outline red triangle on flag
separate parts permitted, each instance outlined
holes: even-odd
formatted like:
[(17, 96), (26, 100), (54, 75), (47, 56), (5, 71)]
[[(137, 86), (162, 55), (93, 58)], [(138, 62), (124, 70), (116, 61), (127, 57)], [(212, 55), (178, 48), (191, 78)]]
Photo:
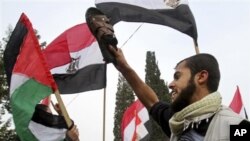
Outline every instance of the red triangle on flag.
[(239, 114), (243, 106), (242, 100), (240, 92), (238, 85), (232, 101), (231, 102), (231, 103), (229, 107), (235, 112)]
[(239, 114), (243, 117), (247, 119), (248, 119), (248, 117), (245, 109), (243, 103), (241, 96), (241, 95), (238, 85), (237, 88), (233, 98), (229, 106), (233, 111)]

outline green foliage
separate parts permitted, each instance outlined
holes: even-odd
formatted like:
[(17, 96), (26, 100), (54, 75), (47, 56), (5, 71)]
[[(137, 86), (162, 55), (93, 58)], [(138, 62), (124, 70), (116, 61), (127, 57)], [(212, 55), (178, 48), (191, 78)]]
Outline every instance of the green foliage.
[(14, 130), (15, 129), (9, 129), (9, 128), (11, 125), (11, 119), (8, 119), (5, 124), (4, 122), (0, 129), (0, 141), (18, 141), (20, 140), (16, 134)]
[(6, 32), (6, 37), (5, 37), (2, 39), (3, 43), (3, 45), (0, 41), (0, 67), (1, 65), (0, 70), (0, 103), (4, 108), (5, 109), (9, 112), (11, 112), (10, 103), (9, 104), (10, 99), (9, 101), (8, 87), (7, 82), (7, 78), (5, 74), (3, 58), (3, 53), (7, 43), (13, 30), (12, 26), (9, 26)]
[[(13, 30), (14, 29), (10, 26), (9, 26), (6, 33), (6, 37), (2, 38), (3, 44), (0, 42), (0, 81), (0, 109), (1, 107), (0, 113), (1, 111), (0, 118), (0, 140), (3, 141), (17, 141), (19, 140), (14, 129), (10, 129), (11, 125), (12, 121), (11, 123), (12, 118), (10, 118), (6, 121), (6, 117), (2, 117), (7, 114), (11, 114), (10, 102), (8, 90), (9, 88), (7, 84), (7, 79), (5, 74), (3, 58), (3, 53), (7, 43)], [(3, 121), (4, 119), (5, 121)]]
[[(38, 40), (40, 41), (41, 37), (41, 34), (40, 36), (38, 30), (34, 29), (34, 31)], [(40, 43), (40, 46), (43, 50), (45, 48), (47, 43), (45, 42), (47, 41), (44, 41)]]
[(146, 66), (145, 70), (146, 74), (145, 79), (146, 84), (148, 84), (156, 93), (159, 99), (166, 102), (170, 102), (170, 98), (169, 91), (168, 87), (164, 80), (160, 78), (161, 73), (160, 72), (157, 61), (156, 60), (155, 53), (153, 52), (148, 51), (146, 57)]
[[(145, 70), (146, 74), (145, 79), (146, 84), (148, 84), (155, 92), (160, 100), (167, 102), (170, 102), (170, 97), (168, 88), (166, 84), (163, 79), (160, 78), (161, 73), (160, 72), (157, 61), (156, 60), (155, 53), (153, 52), (148, 51), (146, 55), (146, 66)], [(165, 140), (168, 138), (162, 130), (160, 126), (150, 117), (150, 119), (152, 127), (152, 133), (150, 133), (150, 141), (160, 141)]]
[(123, 115), (123, 114), (127, 108), (128, 107), (133, 103), (135, 99), (133, 93), (133, 91), (128, 83), (122, 75), (119, 75), (117, 88), (116, 99), (116, 104), (114, 118), (114, 127), (113, 131), (114, 135), (114, 141), (120, 141), (122, 140), (121, 129), (121, 123)]

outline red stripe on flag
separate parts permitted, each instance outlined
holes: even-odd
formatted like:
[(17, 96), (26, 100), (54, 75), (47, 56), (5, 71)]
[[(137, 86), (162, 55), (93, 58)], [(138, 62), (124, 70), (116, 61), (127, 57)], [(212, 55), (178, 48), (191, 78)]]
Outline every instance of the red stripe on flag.
[(135, 102), (131, 104), (124, 113), (122, 121), (122, 129), (125, 129), (126, 127), (131, 121), (135, 116), (133, 113), (135, 112), (133, 111), (139, 111), (144, 108), (144, 105), (138, 100), (135, 101)]
[(13, 70), (13, 73), (19, 73), (27, 75), (29, 78), (33, 78), (37, 81), (41, 83), (50, 87), (51, 86), (53, 90), (56, 90), (57, 88), (56, 84), (48, 68), (43, 55), (36, 36), (32, 27), (32, 25), (29, 20), (25, 14), (22, 14), (20, 20), (28, 29), (28, 32), (23, 42), (19, 55)]
[(49, 97), (44, 98), (40, 103), (44, 105), (49, 106), (51, 101), (51, 96), (47, 96)]
[(136, 141), (135, 140), (137, 136), (137, 134), (136, 129), (138, 125), (142, 122), (138, 114), (143, 108), (145, 108), (143, 104), (138, 100), (135, 101), (135, 102), (130, 105), (132, 106), (129, 106), (125, 112), (124, 112), (121, 125), (122, 138), (124, 139), (124, 132), (126, 128), (133, 119), (134, 117), (135, 119), (135, 131), (134, 129), (133, 134), (132, 141)]
[(230, 106), (229, 107), (235, 112), (239, 114), (243, 107), (243, 104), (240, 92), (238, 85), (234, 96), (232, 101), (231, 102)]
[(96, 41), (95, 37), (93, 35), (90, 31), (86, 23), (84, 23), (75, 26), (66, 31), (67, 35), (67, 40), (70, 53), (71, 52), (76, 52), (83, 49), (83, 48), (88, 47), (94, 42)]
[(47, 48), (43, 51), (44, 53), (45, 58), (47, 61), (50, 69), (67, 64), (67, 63), (71, 62), (71, 59), (70, 52), (76, 52), (90, 46), (92, 43), (96, 41), (95, 37), (93, 36), (88, 27), (86, 23), (82, 23), (84, 24), (79, 24), (72, 27), (65, 31), (61, 34), (47, 46)]
[(132, 141), (137, 141), (137, 129), (138, 125), (142, 122), (139, 116), (138, 117), (138, 113), (136, 109), (134, 112), (135, 113), (134, 117), (135, 115), (135, 128), (133, 136)]

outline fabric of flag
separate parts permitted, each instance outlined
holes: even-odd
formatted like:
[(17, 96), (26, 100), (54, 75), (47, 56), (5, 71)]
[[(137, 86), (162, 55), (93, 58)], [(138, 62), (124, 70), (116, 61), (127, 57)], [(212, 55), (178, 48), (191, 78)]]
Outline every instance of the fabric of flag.
[(7, 76), (8, 83), (10, 87), (10, 102), (16, 131), (21, 140), (26, 141), (30, 141), (41, 140), (34, 136), (28, 127), (34, 112), (36, 104), (46, 97), (50, 95), (53, 91), (57, 89), (56, 83), (55, 83), (51, 74), (50, 73), (40, 48), (38, 41), (31, 23), (25, 14), (22, 14), (13, 32), (10, 37), (9, 41), (4, 52), (4, 61), (5, 69)]
[(41, 101), (40, 103), (44, 105), (45, 105), (49, 106), (51, 101), (51, 97), (49, 96), (47, 97), (42, 100)]
[(244, 105), (242, 101), (241, 95), (238, 85), (237, 88), (233, 98), (231, 102), (229, 107), (235, 112), (239, 114), (243, 117), (247, 119), (248, 119), (247, 113), (245, 109)]
[(151, 128), (149, 120), (149, 115), (147, 110), (142, 103), (138, 100), (137, 100), (129, 106), (126, 110), (123, 115), (121, 126), (122, 138), (123, 141), (145, 141), (149, 140), (150, 135), (149, 132), (151, 129), (149, 128)]
[(196, 25), (194, 17), (188, 5), (188, 0), (96, 0), (95, 3), (96, 7), (99, 9), (109, 17), (112, 25), (120, 21), (135, 22), (143, 22), (163, 25), (168, 26), (177, 30), (190, 36), (194, 39), (194, 40), (197, 45), (197, 39), (198, 37)]
[(28, 126), (30, 130), (37, 139), (39, 139), (39, 141), (60, 141), (64, 140), (66, 136), (66, 132), (68, 128), (65, 120), (63, 116), (57, 115), (53, 115), (50, 110), (46, 110), (50, 108), (46, 105), (41, 104), (37, 104), (35, 111), (32, 117), (32, 119)]
[(97, 42), (95, 38), (90, 31), (86, 23), (76, 25), (65, 31), (49, 44), (43, 51), (46, 60), (56, 82), (58, 86), (59, 90), (61, 94), (71, 94), (76, 93), (93, 90), (101, 89), (106, 87), (106, 65), (104, 61), (100, 50)]

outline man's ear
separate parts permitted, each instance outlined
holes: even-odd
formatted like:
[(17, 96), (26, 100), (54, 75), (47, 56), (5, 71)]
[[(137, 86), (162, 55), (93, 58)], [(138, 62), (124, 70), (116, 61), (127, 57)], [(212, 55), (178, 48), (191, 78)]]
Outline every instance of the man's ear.
[(206, 82), (208, 78), (208, 74), (209, 75), (207, 71), (205, 70), (203, 70), (199, 72), (197, 76), (199, 78), (197, 80), (199, 81), (197, 82), (201, 84)]

